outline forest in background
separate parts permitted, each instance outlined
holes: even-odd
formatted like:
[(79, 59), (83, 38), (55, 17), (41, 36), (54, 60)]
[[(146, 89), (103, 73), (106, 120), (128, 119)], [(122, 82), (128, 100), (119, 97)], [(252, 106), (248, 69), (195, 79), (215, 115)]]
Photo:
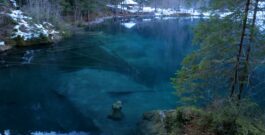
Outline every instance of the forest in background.
[[(111, 15), (112, 13), (106, 5), (110, 4), (115, 5), (121, 4), (125, 0), (68, 0), (37, 0), (39, 1), (33, 0), (17, 0), (18, 4), (22, 9), (24, 11), (31, 16), (32, 16), (38, 21), (51, 21), (53, 22), (65, 20), (77, 22), (75, 21), (88, 21), (94, 19), (95, 17), (102, 16)], [(165, 8), (171, 8), (176, 9), (180, 7), (193, 8), (191, 7), (200, 8), (206, 6), (208, 2), (202, 0), (196, 1), (198, 0), (161, 0), (163, 1), (155, 0), (134, 0), (141, 5), (149, 5), (154, 7)], [(1, 0), (4, 1), (6, 0)]]

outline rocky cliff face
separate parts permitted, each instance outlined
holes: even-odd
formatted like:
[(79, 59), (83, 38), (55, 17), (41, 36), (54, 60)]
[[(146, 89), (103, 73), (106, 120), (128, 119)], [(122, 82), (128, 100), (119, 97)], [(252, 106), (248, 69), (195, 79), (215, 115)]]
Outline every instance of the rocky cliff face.
[(39, 44), (44, 44), (51, 43), (55, 41), (60, 39), (60, 34), (51, 23), (47, 22), (37, 23), (34, 22), (34, 19), (28, 16), (24, 12), (20, 10), (15, 0), (4, 0), (0, 5), (0, 30), (1, 28), (0, 35), (0, 52), (2, 49), (2, 51), (10, 48), (13, 46), (25, 46)]

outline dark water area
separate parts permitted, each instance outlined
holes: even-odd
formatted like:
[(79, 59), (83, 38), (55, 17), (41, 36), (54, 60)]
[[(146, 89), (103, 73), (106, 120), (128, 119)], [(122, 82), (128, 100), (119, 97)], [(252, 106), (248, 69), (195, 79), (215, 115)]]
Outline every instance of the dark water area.
[[(174, 109), (179, 103), (177, 98), (174, 94), (174, 90), (169, 80), (179, 68), (183, 58), (193, 50), (192, 41), (193, 35), (192, 28), (197, 24), (198, 20), (187, 18), (171, 18), (166, 20), (154, 19), (155, 20), (146, 19), (141, 21), (135, 20), (136, 24), (132, 25), (128, 29), (128, 23), (119, 21), (109, 20), (102, 24), (87, 28), (85, 32), (81, 33), (63, 41), (53, 46), (48, 46), (24, 48), (18, 48), (6, 53), (0, 55), (0, 74), (1, 78), (0, 85), (0, 131), (9, 130), (20, 133), (27, 133), (35, 131), (49, 132), (52, 131), (65, 133), (75, 131), (80, 131), (91, 134), (124, 135), (135, 134), (136, 123), (141, 119), (143, 112), (160, 109)], [(112, 104), (118, 100), (123, 101), (123, 111), (125, 118), (121, 121), (113, 121), (107, 118), (111, 111)]]

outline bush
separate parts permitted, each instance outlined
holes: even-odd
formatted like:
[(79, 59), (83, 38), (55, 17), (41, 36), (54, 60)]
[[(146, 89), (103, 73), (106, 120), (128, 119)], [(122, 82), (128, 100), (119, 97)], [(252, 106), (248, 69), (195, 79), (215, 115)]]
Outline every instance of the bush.
[[(251, 112), (256, 113), (249, 108), (253, 109), (257, 107), (253, 107), (254, 104), (250, 102), (245, 102), (239, 105), (227, 102), (223, 105), (218, 107), (210, 107), (204, 110), (193, 107), (183, 107), (177, 108), (176, 112), (171, 115), (166, 117), (166, 129), (170, 135), (181, 135), (185, 134), (192, 135), (265, 135), (265, 127), (264, 122), (261, 117), (258, 113), (250, 115), (246, 115), (246, 112)], [(255, 119), (254, 115), (261, 118)]]

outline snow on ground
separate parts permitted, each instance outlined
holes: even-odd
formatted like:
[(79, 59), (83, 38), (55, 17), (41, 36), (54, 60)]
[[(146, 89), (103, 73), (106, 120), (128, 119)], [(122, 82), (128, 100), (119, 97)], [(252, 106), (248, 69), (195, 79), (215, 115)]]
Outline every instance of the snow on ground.
[(154, 9), (156, 8), (146, 6), (142, 7), (139, 6), (136, 1), (130, 0), (126, 0), (117, 5), (118, 6), (112, 5), (106, 5), (109, 7), (114, 8), (118, 8), (118, 9), (126, 11), (132, 13), (152, 13), (156, 16), (170, 16), (178, 14), (182, 14), (184, 13), (189, 14), (193, 16), (201, 16), (201, 15), (205, 16), (209, 16), (211, 14), (208, 12), (199, 12), (198, 10), (190, 9), (183, 9), (177, 10), (170, 8), (163, 9), (161, 8)]
[(124, 1), (120, 4), (133, 5), (137, 5), (138, 3), (132, 0), (126, 0)]
[[(161, 19), (162, 16), (173, 16), (179, 14), (187, 14), (193, 17), (194, 18), (208, 18), (212, 15), (218, 15), (222, 18), (232, 14), (232, 12), (217, 12), (219, 11), (212, 12), (208, 12), (210, 11), (203, 12), (199, 10), (193, 9), (188, 9), (182, 8), (178, 10), (173, 9), (169, 8), (165, 9), (159, 8), (156, 9), (152, 7), (145, 6), (141, 8), (140, 7), (135, 1), (131, 0), (125, 0), (125, 1), (118, 5), (117, 6), (113, 5), (107, 5), (108, 7), (115, 8), (126, 11), (132, 13), (147, 13), (154, 14), (156, 19)], [(265, 30), (264, 19), (265, 21), (265, 12), (261, 11), (260, 10), (257, 14), (257, 24), (260, 28), (261, 30)], [(130, 22), (128, 23), (122, 23), (123, 26), (130, 29), (136, 25), (136, 23), (134, 22)], [(265, 2), (259, 2), (259, 7), (265, 7)], [(167, 17), (163, 17), (163, 19), (167, 19)], [(253, 13), (251, 13), (250, 16), (253, 15)]]
[(155, 8), (149, 7), (143, 7), (143, 12), (155, 12)]
[(152, 21), (152, 19), (148, 18), (142, 20), (145, 22)]
[(122, 25), (129, 29), (133, 28), (136, 24), (135, 22), (125, 22), (127, 23), (122, 23)]
[(5, 42), (0, 40), (0, 46), (4, 46), (5, 44)]
[(14, 0), (10, 0), (10, 1), (13, 5), (14, 7), (18, 7), (16, 1)]
[(260, 9), (261, 7), (265, 7), (265, 1), (260, 1), (259, 4)]
[[(43, 22), (42, 24), (33, 23), (32, 20), (32, 18), (25, 15), (24, 14), (21, 10), (11, 10), (11, 13), (7, 14), (18, 24), (14, 27), (14, 32), (12, 37), (10, 38), (16, 38), (20, 36), (21, 37), (25, 40), (29, 40), (33, 39), (38, 38), (41, 36), (45, 36), (47, 37), (51, 36), (52, 40), (54, 36), (54, 35), (59, 33), (58, 31), (54, 30), (54, 26), (51, 24), (47, 22)], [(10, 0), (14, 7), (17, 7), (17, 4), (15, 0)]]
[[(265, 24), (264, 26), (265, 20), (265, 12), (263, 11), (258, 11), (257, 14), (257, 24), (260, 28), (260, 30), (264, 31), (265, 29)], [(265, 2), (260, 2), (259, 4), (259, 8), (264, 8), (265, 6)]]
[[(208, 17), (211, 16), (212, 13), (207, 11), (206, 12), (202, 12), (202, 11), (191, 8), (190, 9), (182, 8), (178, 10), (177, 10), (170, 8), (165, 9), (159, 8), (156, 9), (152, 7), (145, 6), (141, 8), (140, 7), (135, 1), (131, 0), (126, 0), (124, 1), (118, 5), (117, 6), (113, 5), (106, 5), (109, 7), (114, 8), (118, 8), (118, 9), (127, 11), (131, 13), (138, 13), (136, 12), (145, 13), (154, 13), (154, 15), (159, 16), (171, 16), (177, 14), (188, 14), (192, 16), (204, 16)], [(219, 17), (224, 17), (231, 14), (231, 12), (225, 12), (221, 13), (219, 13), (217, 14), (221, 16)], [(259, 7), (265, 7), (265, 2), (259, 2)], [(265, 19), (264, 16), (263, 18)]]

